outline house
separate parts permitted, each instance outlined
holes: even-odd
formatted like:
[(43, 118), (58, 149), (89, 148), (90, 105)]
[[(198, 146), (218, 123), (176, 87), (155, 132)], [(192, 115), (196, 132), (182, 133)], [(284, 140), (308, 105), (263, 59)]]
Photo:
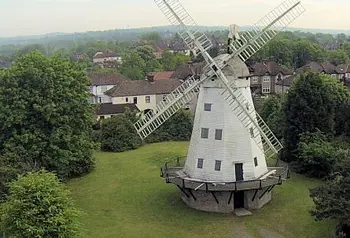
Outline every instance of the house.
[(174, 73), (174, 71), (166, 71), (164, 72), (152, 72), (148, 73), (147, 78), (147, 80), (151, 81), (154, 80), (159, 80), (168, 79), (172, 78), (172, 77)]
[(203, 62), (199, 63), (191, 63), (179, 65), (175, 70), (172, 76), (172, 78), (175, 78), (181, 80), (186, 80), (190, 77), (195, 76), (193, 77), (198, 78), (201, 76), (203, 68), (204, 68), (205, 64), (206, 63)]
[(110, 118), (115, 116), (116, 115), (123, 113), (128, 109), (131, 111), (135, 111), (139, 112), (139, 110), (136, 106), (136, 105), (131, 103), (129, 104), (117, 104), (107, 103), (103, 103), (99, 105), (97, 110), (96, 113), (97, 120), (101, 120)]
[(328, 62), (324, 62), (320, 63), (316, 62), (309, 62), (309, 63), (300, 68), (299, 68), (295, 71), (298, 73), (310, 72), (315, 73), (322, 73), (330, 75), (334, 77), (334, 78), (338, 78), (338, 76), (337, 67), (332, 64)]
[(342, 64), (336, 67), (336, 71), (337, 71), (339, 79), (342, 81), (346, 79), (350, 79), (350, 64)]
[(143, 112), (147, 112), (151, 110), (155, 110), (157, 104), (165, 100), (165, 97), (183, 83), (182, 81), (175, 79), (161, 79), (159, 80), (124, 80), (118, 85), (108, 90), (105, 94), (110, 97), (110, 101), (114, 104), (127, 104), (132, 103), (136, 105), (139, 110)]
[(97, 52), (93, 57), (93, 62), (101, 67), (106, 68), (108, 68), (117, 67), (115, 66), (122, 63), (122, 59), (121, 55), (107, 50), (108, 51), (102, 52)]
[(289, 76), (277, 82), (276, 81), (275, 88), (275, 93), (278, 94), (285, 93), (290, 89), (298, 75), (296, 74)]
[(89, 75), (88, 76), (91, 80), (90, 91), (91, 95), (90, 102), (95, 104), (100, 103), (111, 103), (110, 97), (104, 94), (107, 91), (118, 85), (124, 80), (127, 80), (118, 73), (112, 72), (91, 72), (87, 74)]
[(276, 93), (275, 87), (276, 83), (285, 79), (293, 74), (292, 70), (290, 70), (274, 62), (268, 61), (270, 62), (256, 63), (249, 67), (250, 69), (250, 76), (252, 92), (254, 94), (269, 94)]

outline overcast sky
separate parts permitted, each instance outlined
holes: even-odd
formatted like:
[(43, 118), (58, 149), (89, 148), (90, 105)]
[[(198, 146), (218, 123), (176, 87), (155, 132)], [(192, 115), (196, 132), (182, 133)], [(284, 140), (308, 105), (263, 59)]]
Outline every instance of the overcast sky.
[[(119, 28), (129, 28), (153, 26), (168, 25), (168, 22), (157, 7), (153, 0), (0, 0), (0, 37), (23, 35), (32, 35), (56, 32), (81, 32), (95, 30), (103, 30)], [(256, 22), (269, 11), (283, 1), (280, 0), (181, 0), (183, 4), (199, 25), (218, 26), (222, 26), (229, 25), (234, 23), (240, 25), (250, 25)], [(350, 0), (303, 0), (303, 5), (308, 9), (297, 21), (293, 23), (292, 27), (327, 29), (342, 29), (346, 30), (350, 29), (350, 22), (349, 18), (350, 10)]]

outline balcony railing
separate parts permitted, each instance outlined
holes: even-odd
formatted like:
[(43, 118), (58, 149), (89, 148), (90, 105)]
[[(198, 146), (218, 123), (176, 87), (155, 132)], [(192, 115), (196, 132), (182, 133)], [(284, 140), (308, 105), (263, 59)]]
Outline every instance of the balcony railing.
[(221, 182), (199, 180), (191, 178), (184, 173), (183, 170), (184, 167), (180, 164), (180, 159), (177, 159), (177, 163), (175, 164), (166, 163), (161, 169), (161, 176), (165, 179), (167, 183), (171, 183), (183, 188), (195, 190), (203, 190), (208, 192), (229, 191), (236, 191), (255, 190), (267, 188), (272, 188), (277, 185), (281, 185), (285, 180), (289, 178), (289, 169), (288, 164), (284, 164), (280, 167), (269, 167), (267, 173), (259, 178), (254, 180), (250, 180), (233, 182)]

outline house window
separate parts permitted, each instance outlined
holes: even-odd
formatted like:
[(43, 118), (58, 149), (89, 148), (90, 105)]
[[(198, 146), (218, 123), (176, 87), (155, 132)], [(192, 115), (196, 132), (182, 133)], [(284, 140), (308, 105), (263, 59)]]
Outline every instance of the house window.
[(125, 100), (128, 104), (129, 101), (128, 96), (127, 98), (126, 96)]
[(151, 101), (151, 100), (150, 96), (145, 96), (145, 103), (150, 103)]
[(254, 159), (254, 164), (256, 168), (258, 165), (258, 161), (256, 156)]
[(221, 169), (221, 165), (222, 161), (219, 160), (215, 160), (215, 171), (220, 171)]
[(138, 103), (138, 101), (137, 97), (134, 97), (133, 99), (133, 103), (136, 104)]
[(100, 116), (100, 120), (104, 120), (105, 118), (105, 116)]
[(204, 160), (202, 159), (198, 159), (197, 162), (197, 168), (202, 169), (203, 167)]
[(252, 78), (252, 82), (257, 83), (258, 82), (258, 78), (259, 77), (255, 76), (253, 77)]
[(206, 103), (204, 105), (204, 111), (211, 111), (212, 104)]
[(263, 78), (263, 82), (270, 82), (270, 76), (264, 76)]
[(209, 128), (201, 128), (201, 138), (206, 139), (210, 138), (209, 137)]
[(262, 92), (263, 94), (267, 94), (270, 93), (271, 89), (270, 90), (270, 86), (263, 86), (262, 88)]
[(254, 138), (254, 130), (251, 126), (250, 131), (251, 137)]
[(222, 138), (223, 130), (221, 129), (216, 129), (215, 134), (215, 140), (222, 140)]
[(102, 97), (98, 97), (98, 101), (99, 103), (103, 103), (103, 98)]
[(167, 95), (163, 95), (162, 99), (164, 103), (165, 102), (167, 101), (166, 97), (167, 99)]

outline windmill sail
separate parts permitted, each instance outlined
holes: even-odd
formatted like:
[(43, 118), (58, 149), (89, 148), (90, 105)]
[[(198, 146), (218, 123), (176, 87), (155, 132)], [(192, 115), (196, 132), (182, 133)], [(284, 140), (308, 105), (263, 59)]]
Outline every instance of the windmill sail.
[(208, 77), (202, 77), (199, 81), (193, 77), (188, 79), (181, 85), (168, 95), (162, 102), (158, 103), (156, 108), (154, 111), (150, 111), (143, 116), (143, 118), (136, 122), (134, 126), (138, 133), (141, 138), (144, 139), (163, 124), (166, 121), (179, 110), (193, 99), (198, 93), (201, 85)]
[(278, 32), (284, 29), (303, 13), (305, 9), (298, 0), (287, 0), (270, 12), (254, 25), (250, 30), (240, 34), (240, 41), (235, 41), (231, 43), (229, 47), (233, 53), (233, 57), (238, 56), (245, 62), (247, 60), (263, 47), (269, 41), (278, 34)]
[(187, 12), (178, 0), (155, 0), (155, 2), (167, 18), (172, 25), (179, 27), (179, 36), (183, 39), (185, 43), (194, 54), (197, 55), (202, 52), (207, 50), (212, 47), (212, 43), (207, 36), (203, 33), (199, 31), (198, 26), (191, 16)]

